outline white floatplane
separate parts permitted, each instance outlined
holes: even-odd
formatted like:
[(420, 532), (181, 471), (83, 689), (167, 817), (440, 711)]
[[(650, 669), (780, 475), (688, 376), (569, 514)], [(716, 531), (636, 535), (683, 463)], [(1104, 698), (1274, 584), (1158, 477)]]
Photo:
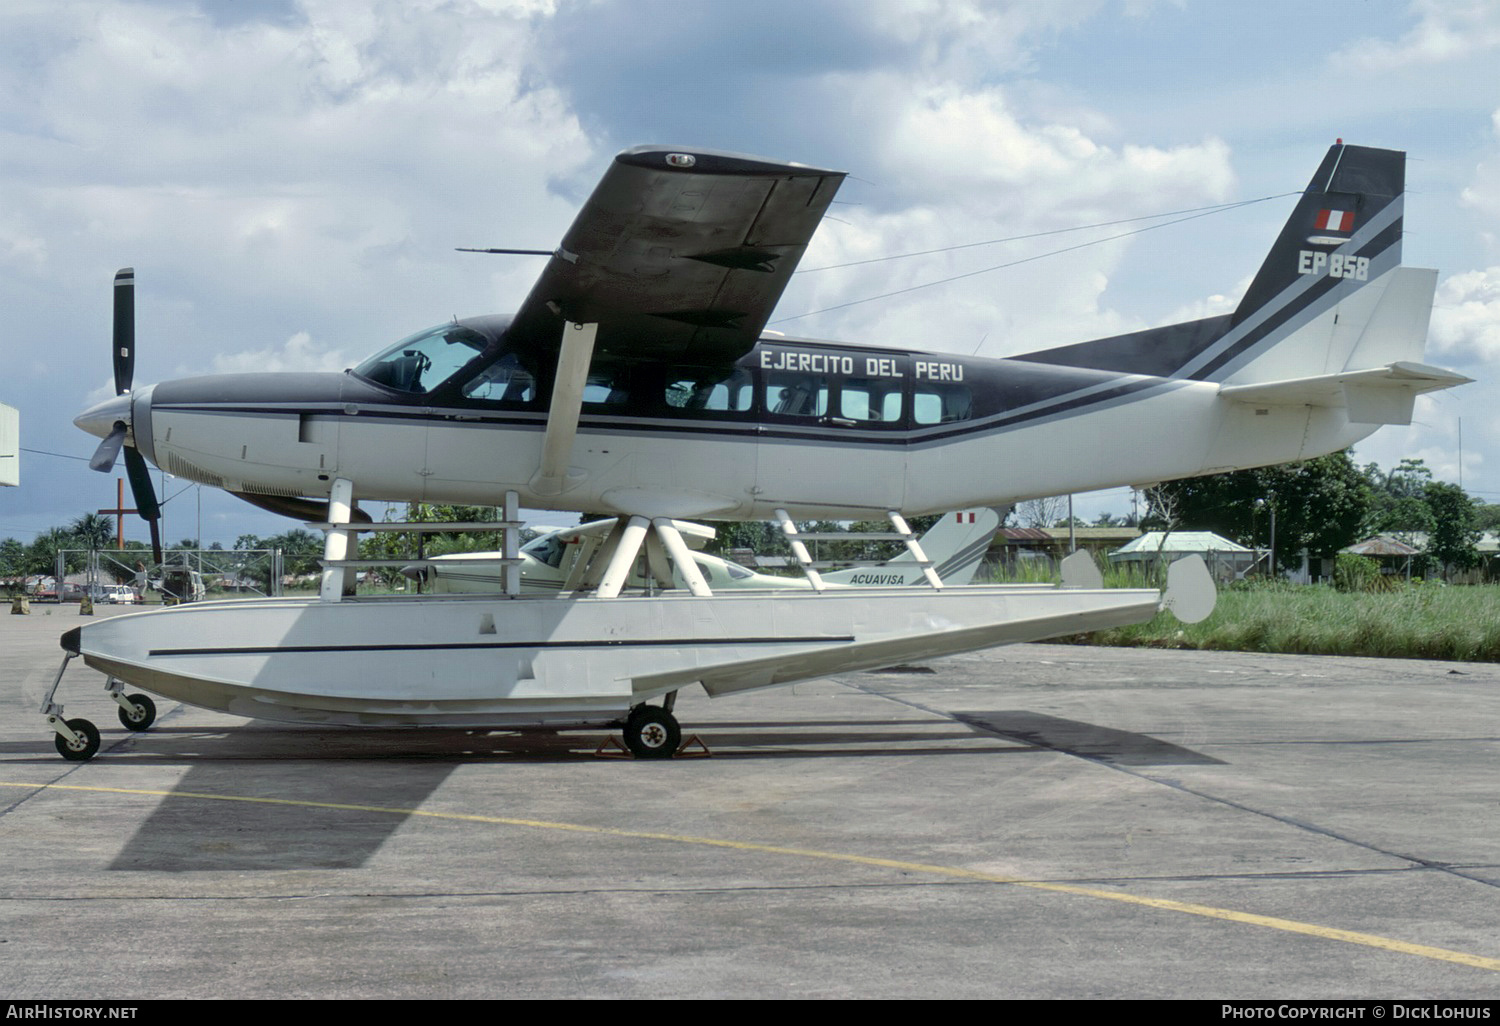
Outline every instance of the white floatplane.
[[(1345, 449), (1385, 424), (1409, 424), (1416, 395), (1470, 380), (1421, 362), (1437, 272), (1401, 266), (1405, 154), (1337, 143), (1329, 150), (1234, 313), (997, 360), (761, 335), (773, 309), (844, 174), (723, 152), (642, 147), (617, 156), (515, 315), (461, 319), (408, 336), (343, 374), (219, 375), (134, 388), (134, 271), (115, 277), (115, 397), (83, 413), (75, 423), (102, 438), (91, 465), (109, 471), (122, 448), (138, 509), (157, 528), (148, 463), (288, 515), (319, 520), (328, 533), (319, 599), (208, 603), (115, 618), (67, 632), (63, 648), (106, 674), (125, 726), (140, 728), (154, 717), (149, 697), (123, 694), (126, 683), (197, 705), (287, 721), (521, 727), (618, 722), (637, 755), (671, 754), (678, 731), (670, 709), (678, 689), (698, 681), (713, 695), (905, 660), (1146, 620), (1164, 604), (1206, 615), (1201, 574), (1182, 569), (1166, 593), (1097, 589), (945, 588), (903, 517), (1281, 463)], [(351, 597), (356, 534), (402, 526), (370, 523), (359, 500), (505, 505), (504, 596), (433, 596), (424, 602)], [(712, 593), (676, 524), (677, 520), (778, 520), (808, 576), (809, 591)], [(793, 519), (868, 519), (888, 515), (931, 589), (830, 589), (812, 566)], [(517, 510), (613, 512), (619, 518), (574, 589), (554, 596), (521, 596)], [(661, 548), (689, 593), (620, 597), (643, 546)], [(65, 758), (89, 758), (98, 748), (96, 728), (64, 717), (52, 688), (43, 708)]]
[[(617, 524), (614, 518), (545, 531), (520, 548), (522, 594), (575, 591)], [(999, 511), (987, 508), (947, 513), (920, 538), (920, 548), (945, 586), (960, 586), (970, 584), (1003, 518)], [(503, 591), (502, 552), (476, 552), (439, 555), (422, 565), (407, 565), (401, 571), (409, 578), (423, 582), (435, 594), (493, 594)], [(713, 590), (809, 590), (813, 584), (804, 576), (775, 576), (699, 550), (717, 536), (713, 527), (674, 520), (702, 579)], [(869, 587), (925, 584), (924, 565), (909, 550), (880, 565), (851, 567), (818, 574), (827, 587)], [(685, 578), (674, 566), (653, 535), (648, 535), (642, 555), (626, 580), (626, 589), (688, 588)], [(901, 535), (873, 532), (856, 536), (844, 532), (841, 537), (848, 540), (901, 541)]]

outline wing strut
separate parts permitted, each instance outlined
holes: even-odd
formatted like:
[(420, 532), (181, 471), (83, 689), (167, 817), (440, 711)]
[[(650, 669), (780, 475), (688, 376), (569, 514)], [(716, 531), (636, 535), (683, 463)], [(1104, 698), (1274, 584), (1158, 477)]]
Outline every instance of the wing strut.
[(825, 587), (820, 576), (813, 565), (813, 561), (803, 541), (799, 538), (796, 526), (785, 509), (777, 508), (774, 513), (805, 575), (816, 592), (822, 592)]
[(935, 590), (942, 590), (943, 583), (921, 546), (917, 537), (912, 531), (905, 520), (898, 511), (890, 510), (887, 515), (895, 530), (901, 537), (916, 563), (920, 568), (929, 585)]
[(649, 524), (646, 518), (639, 516), (631, 516), (618, 536), (617, 544), (609, 556), (609, 561), (596, 593), (599, 598), (613, 598), (619, 595), (645, 539)]
[(712, 593), (681, 535), (668, 517), (657, 517), (652, 522), (657, 535), (665, 546), (676, 568), (681, 574), (693, 595), (700, 597), (709, 597)]
[(571, 454), (577, 431), (579, 415), (598, 328), (597, 322), (585, 323), (569, 322), (564, 329), (539, 469), (530, 482), (533, 491), (540, 496), (558, 495), (581, 481), (582, 473), (570, 472)]

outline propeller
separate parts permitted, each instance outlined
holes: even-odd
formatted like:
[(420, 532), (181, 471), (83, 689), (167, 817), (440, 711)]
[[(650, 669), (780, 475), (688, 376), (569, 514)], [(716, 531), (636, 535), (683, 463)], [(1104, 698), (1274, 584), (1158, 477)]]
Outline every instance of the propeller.
[[(135, 447), (124, 444), (131, 427), (127, 419), (117, 419), (98, 447), (90, 462), (91, 469), (107, 473), (112, 471), (123, 447), (125, 465), (137, 511), (149, 524), (152, 540), (153, 559), (159, 564), (163, 559), (159, 532), (160, 506), (155, 496), (146, 460)], [(128, 396), (132, 389), (135, 357), (134, 268), (123, 268), (115, 274), (114, 285), (112, 359), (116, 398)], [(118, 411), (128, 418), (130, 408), (128, 398)]]

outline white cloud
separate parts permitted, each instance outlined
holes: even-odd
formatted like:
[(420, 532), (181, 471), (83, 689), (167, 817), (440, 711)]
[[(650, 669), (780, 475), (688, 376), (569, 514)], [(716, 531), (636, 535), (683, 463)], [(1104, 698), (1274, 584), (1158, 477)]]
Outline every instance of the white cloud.
[(1464, 362), (1473, 361), (1491, 365), (1500, 358), (1500, 265), (1453, 275), (1441, 283), (1436, 293), (1429, 337), (1435, 352)]
[(1333, 65), (1368, 72), (1388, 71), (1403, 67), (1440, 64), (1467, 58), (1500, 48), (1500, 7), (1489, 0), (1415, 0), (1410, 8), (1418, 20), (1416, 25), (1398, 40), (1360, 39), (1337, 52), (1333, 58)]
[(868, 4), (862, 13), (877, 30), (909, 47), (914, 67), (922, 68), (924, 77), (974, 80), (991, 76), (1000, 70), (1024, 66), (1034, 49), (1058, 33), (1084, 24), (1105, 6), (1103, 0), (1050, 0), (1046, 3), (996, 5), (979, 0), (886, 0)]
[[(344, 350), (331, 348), (314, 342), (307, 332), (297, 332), (279, 346), (271, 346), (259, 350), (215, 355), (212, 360), (210, 371), (217, 374), (235, 374), (290, 371), (335, 372), (348, 368), (354, 362)], [(191, 373), (185, 369), (179, 373)]]
[(1186, 303), (1174, 310), (1166, 319), (1166, 323), (1173, 323), (1203, 319), (1233, 312), (1238, 307), (1255, 276), (1251, 274), (1243, 277), (1232, 290), (1226, 293), (1219, 293)]
[[(1477, 166), (1470, 184), (1461, 191), (1460, 198), (1463, 205), (1488, 216), (1488, 220), (1482, 220), (1476, 226), (1492, 249), (1496, 247), (1497, 239), (1495, 228), (1500, 215), (1500, 157), (1492, 153)], [(1491, 114), (1491, 123), (1495, 136), (1500, 137), (1500, 109)]]
[[(804, 266), (817, 267), (1052, 231), (1221, 202), (1235, 186), (1227, 145), (1216, 139), (1171, 148), (1107, 144), (1074, 125), (1039, 119), (1012, 107), (1010, 94), (999, 87), (965, 88), (952, 84), (912, 90), (908, 81), (885, 73), (863, 77), (858, 90), (867, 98), (878, 96), (888, 109), (885, 134), (870, 150), (874, 167), (861, 169), (843, 192), (856, 206), (834, 208), (835, 219), (822, 226)], [(784, 316), (884, 295), (888, 298), (781, 325), (787, 330), (882, 344), (1001, 355), (1146, 327), (1111, 310), (1103, 300), (1113, 275), (1132, 250), (1132, 240), (1105, 241), (1144, 226), (1134, 223), (800, 275), (781, 308)]]

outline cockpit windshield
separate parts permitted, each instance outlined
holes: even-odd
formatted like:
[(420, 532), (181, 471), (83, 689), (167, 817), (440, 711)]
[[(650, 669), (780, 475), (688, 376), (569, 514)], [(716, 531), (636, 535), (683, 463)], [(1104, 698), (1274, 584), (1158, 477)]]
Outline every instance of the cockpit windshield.
[(376, 383), (400, 391), (420, 394), (434, 391), (478, 355), (486, 347), (488, 339), (476, 332), (452, 322), (416, 333), (373, 356), (354, 368), (355, 373)]

